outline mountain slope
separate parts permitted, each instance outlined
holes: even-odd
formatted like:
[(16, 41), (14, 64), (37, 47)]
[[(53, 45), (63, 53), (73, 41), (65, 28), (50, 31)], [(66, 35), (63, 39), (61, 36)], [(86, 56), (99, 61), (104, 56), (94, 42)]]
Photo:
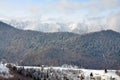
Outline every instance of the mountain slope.
[[(70, 38), (63, 42), (58, 44), (55, 44), (54, 47), (50, 48), (50, 49), (48, 48), (39, 52), (35, 54), (28, 54), (23, 62), (25, 62), (26, 65), (29, 65), (30, 63), (30, 62), (34, 61), (36, 62), (32, 63), (31, 64), (37, 65), (35, 64), (43, 64), (43, 63), (48, 65), (50, 64), (57, 65), (61, 65), (65, 63), (70, 64), (74, 64), (80, 66), (82, 66), (86, 68), (119, 68), (120, 62), (119, 63), (120, 51), (120, 41), (119, 43), (120, 38), (120, 34), (110, 30), (106, 30), (108, 31), (103, 31), (94, 33), (86, 34), (87, 35), (78, 36)], [(41, 54), (44, 54), (42, 57)], [(30, 59), (30, 61), (28, 60), (26, 59)]]
[(5, 59), (9, 62), (18, 63), (22, 65), (43, 65), (41, 64), (50, 65), (56, 65), (56, 66), (64, 64), (73, 64), (87, 68), (93, 68), (100, 69), (107, 68), (118, 69), (120, 65), (120, 58), (119, 60), (120, 54), (120, 33), (115, 32), (111, 30), (102, 31), (98, 32), (81, 35), (65, 32), (50, 33), (46, 33), (34, 31), (28, 31), (20, 30), (1, 22), (0, 25), (0, 49), (0, 60)]

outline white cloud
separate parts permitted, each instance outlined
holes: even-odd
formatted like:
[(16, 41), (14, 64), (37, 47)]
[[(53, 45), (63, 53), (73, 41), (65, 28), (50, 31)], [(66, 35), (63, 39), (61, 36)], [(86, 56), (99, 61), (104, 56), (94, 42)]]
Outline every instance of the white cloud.
[(72, 19), (72, 15), (74, 18), (74, 14), (79, 17), (84, 16), (96, 16), (101, 14), (105, 12), (113, 9), (120, 8), (120, 1), (118, 0), (91, 0), (87, 1), (79, 2), (75, 0), (74, 1), (70, 0), (58, 0), (57, 2), (47, 5), (35, 5), (29, 6), (31, 10), (30, 10), (33, 15), (35, 14), (36, 16), (36, 14), (47, 15), (50, 17), (51, 16), (57, 16), (55, 15), (65, 17), (65, 16), (67, 17), (71, 17)]
[(110, 29), (120, 32), (120, 12), (119, 12), (115, 14), (111, 13), (108, 18), (107, 21), (108, 27), (106, 28)]
[[(120, 22), (119, 24), (120, 18), (120, 0), (91, 0), (79, 2), (76, 0), (58, 0), (57, 2), (53, 2), (47, 5), (29, 5), (27, 9), (29, 14), (30, 14), (29, 17), (32, 16), (33, 19), (39, 19), (38, 23), (39, 22), (42, 20), (44, 21), (48, 21), (48, 20), (52, 22), (52, 21), (65, 22), (63, 23), (72, 21), (80, 23), (86, 20), (85, 24), (88, 23), (89, 23), (90, 26), (87, 28), (92, 31), (97, 31), (103, 29), (112, 29), (118, 31), (120, 31)], [(35, 23), (34, 25), (34, 23), (26, 27), (28, 29), (39, 29), (34, 27), (40, 27)], [(54, 1), (52, 0), (46, 0), (49, 2)], [(119, 11), (118, 12), (117, 14), (115, 10)], [(58, 30), (58, 28), (55, 29)], [(112, 11), (112, 15), (111, 13)], [(55, 25), (54, 26), (55, 28)]]

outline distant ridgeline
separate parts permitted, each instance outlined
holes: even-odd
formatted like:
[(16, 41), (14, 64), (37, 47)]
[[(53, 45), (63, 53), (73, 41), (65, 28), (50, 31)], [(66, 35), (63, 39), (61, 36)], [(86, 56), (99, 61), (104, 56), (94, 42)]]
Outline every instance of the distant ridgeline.
[(2, 22), (0, 22), (0, 60), (6, 60), (6, 62), (18, 63), (20, 65), (36, 65), (34, 66), (41, 65), (46, 65), (51, 66), (49, 65), (58, 66), (64, 64), (69, 64), (76, 65), (80, 67), (88, 68), (101, 69), (107, 68), (112, 69), (120, 69), (120, 33), (110, 30), (96, 32), (82, 35), (66, 32), (46, 33), (34, 31), (26, 30), (21, 30), (14, 28), (11, 26)]

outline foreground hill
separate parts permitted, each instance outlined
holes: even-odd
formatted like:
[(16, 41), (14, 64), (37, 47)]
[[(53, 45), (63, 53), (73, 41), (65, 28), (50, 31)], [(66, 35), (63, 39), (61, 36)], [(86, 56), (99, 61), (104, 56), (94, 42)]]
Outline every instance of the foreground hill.
[(46, 33), (34, 31), (27, 31), (21, 30), (14, 28), (13, 27), (2, 22), (0, 22), (0, 60), (4, 60), (3, 59), (7, 60), (7, 62), (11, 62), (16, 63), (16, 62), (22, 65), (43, 65), (41, 64), (48, 65), (52, 65), (56, 66), (64, 64), (71, 64), (84, 67), (87, 68), (94, 68), (98, 69), (107, 68), (118, 69), (120, 65), (120, 40), (120, 33), (115, 32), (111, 30), (102, 31), (98, 32), (81, 35), (66, 32), (50, 33)]

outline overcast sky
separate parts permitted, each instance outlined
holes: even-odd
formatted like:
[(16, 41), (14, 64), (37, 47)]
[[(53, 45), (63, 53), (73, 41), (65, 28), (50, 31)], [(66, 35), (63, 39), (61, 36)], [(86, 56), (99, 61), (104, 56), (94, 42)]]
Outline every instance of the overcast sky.
[(86, 20), (89, 21), (91, 23), (106, 24), (106, 23), (111, 27), (115, 26), (114, 25), (118, 26), (116, 28), (120, 29), (120, 22), (117, 21), (120, 21), (120, 0), (1, 0), (0, 3), (0, 18), (5, 19), (7, 18), (12, 19), (22, 18), (39, 19), (57, 20), (66, 21), (77, 21), (75, 22), (86, 21)]

